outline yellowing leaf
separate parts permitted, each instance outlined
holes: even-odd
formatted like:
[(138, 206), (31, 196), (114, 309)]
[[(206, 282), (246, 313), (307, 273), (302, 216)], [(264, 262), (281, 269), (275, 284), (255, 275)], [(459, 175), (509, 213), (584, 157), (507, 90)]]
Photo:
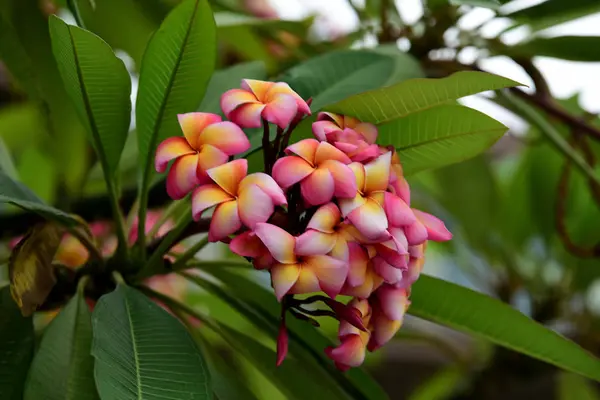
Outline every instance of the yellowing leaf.
[(55, 284), (56, 280), (51, 264), (61, 240), (62, 230), (59, 226), (51, 223), (36, 225), (21, 241), (13, 251), (9, 264), (10, 279), (11, 283), (10, 288), (12, 295), (24, 316), (29, 316), (43, 303)]

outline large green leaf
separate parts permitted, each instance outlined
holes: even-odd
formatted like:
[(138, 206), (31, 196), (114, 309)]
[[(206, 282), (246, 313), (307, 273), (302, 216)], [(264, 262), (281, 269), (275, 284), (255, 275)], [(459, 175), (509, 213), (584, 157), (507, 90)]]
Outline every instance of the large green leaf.
[(591, 14), (600, 10), (600, 2), (593, 0), (548, 0), (527, 8), (518, 10), (506, 15), (520, 22), (526, 23), (531, 26), (534, 30), (538, 30), (569, 21)]
[(399, 152), (405, 174), (409, 175), (423, 170), (432, 169), (466, 160), (488, 149), (506, 132), (507, 128), (499, 122), (478, 111), (459, 105), (444, 105), (396, 119), (379, 127), (378, 142), (383, 145), (393, 145)]
[(493, 90), (520, 85), (519, 83), (497, 75), (476, 71), (462, 71), (442, 79), (415, 79), (404, 81), (388, 87), (373, 90), (349, 97), (325, 108), (328, 111), (354, 116), (363, 121), (374, 123), (383, 123), (421, 111), (470, 95), (489, 90)]
[(93, 314), (93, 333), (92, 354), (95, 358), (95, 378), (100, 397), (104, 400), (118, 399), (123, 400), (131, 399), (144, 400), (163, 398), (180, 399), (212, 399), (208, 370), (202, 355), (192, 337), (180, 322), (141, 293), (124, 285), (118, 285), (117, 289), (101, 298), (95, 308)]
[(292, 68), (282, 75), (279, 79), (289, 83), (292, 88), (305, 99), (313, 97), (312, 109), (317, 111), (325, 106), (339, 101), (349, 96), (394, 83), (404, 79), (413, 78), (422, 76), (422, 72), (411, 56), (397, 51), (396, 54), (362, 50), (358, 51), (340, 50), (323, 55), (309, 60)]
[(221, 114), (220, 99), (222, 94), (228, 90), (240, 87), (242, 79), (255, 79), (262, 80), (266, 79), (267, 75), (265, 68), (264, 63), (259, 61), (255, 61), (236, 65), (222, 70), (216, 71), (212, 76), (201, 104), (197, 111)]
[(45, 330), (40, 346), (30, 367), (24, 399), (29, 400), (45, 399), (50, 400), (94, 400), (99, 398), (94, 384), (94, 360), (90, 353), (92, 340), (91, 312), (82, 295), (78, 294), (72, 298)]
[(54, 159), (46, 153), (45, 146), (37, 145), (27, 147), (21, 154), (17, 166), (19, 181), (22, 183), (38, 196), (42, 201), (52, 204), (55, 200), (58, 180), (56, 164)]
[(49, 220), (57, 221), (68, 226), (74, 226), (80, 223), (76, 218), (60, 210), (47, 205), (25, 186), (20, 183), (13, 180), (4, 173), (0, 171), (0, 203), (9, 203), (17, 206), (23, 209), (37, 213)]
[(0, 391), (3, 400), (21, 400), (28, 369), (33, 355), (34, 345), (34, 333), (32, 319), (23, 317), (19, 309), (13, 300), (8, 287), (4, 287), (0, 292)]
[(600, 37), (596, 36), (560, 36), (562, 37), (544, 38), (537, 38), (525, 43), (514, 46), (509, 48), (508, 55), (539, 56), (544, 56), (575, 61), (591, 62), (600, 61)]
[(141, 200), (141, 210), (145, 209), (148, 186), (153, 175), (153, 160), (155, 149), (160, 142), (170, 136), (181, 135), (176, 114), (195, 111), (202, 100), (215, 66), (216, 54), (216, 29), (211, 10), (206, 0), (185, 0), (170, 13), (150, 41), (143, 57), (136, 108), (136, 121), (140, 169), (142, 175)]
[(131, 112), (130, 90), (131, 86), (129, 75), (123, 63), (103, 40), (90, 32), (77, 27), (68, 25), (54, 15), (50, 17), (50, 30), (54, 55), (67, 91), (82, 121), (89, 133), (93, 145), (107, 177), (107, 181), (111, 181), (117, 169), (128, 132)]
[(479, 336), (499, 345), (552, 364), (560, 368), (600, 381), (600, 361), (573, 342), (527, 317), (518, 311), (495, 299), (455, 284), (423, 274), (414, 285), (411, 294), (411, 306), (408, 313), (419, 317)]
[[(328, 382), (336, 382), (355, 398), (376, 400), (387, 399), (387, 396), (381, 387), (367, 374), (360, 368), (354, 368), (344, 373), (340, 373), (323, 351), (328, 346), (332, 345), (331, 341), (311, 325), (293, 318), (288, 318), (287, 325), (290, 338), (290, 353), (294, 356), (301, 358), (303, 362), (318, 366), (316, 370), (324, 381), (326, 378)], [(222, 298), (230, 292), (235, 293), (237, 297), (231, 297), (227, 300), (233, 303), (245, 316), (252, 317), (254, 323), (268, 334), (274, 338), (277, 333), (280, 315), (280, 305), (275, 299), (274, 295), (264, 288), (242, 276), (220, 268), (216, 268), (209, 271), (226, 285), (219, 293)], [(325, 386), (329, 387), (329, 383)]]
[(0, 172), (2, 172), (12, 179), (17, 179), (17, 171), (14, 164), (11, 154), (4, 141), (0, 136)]

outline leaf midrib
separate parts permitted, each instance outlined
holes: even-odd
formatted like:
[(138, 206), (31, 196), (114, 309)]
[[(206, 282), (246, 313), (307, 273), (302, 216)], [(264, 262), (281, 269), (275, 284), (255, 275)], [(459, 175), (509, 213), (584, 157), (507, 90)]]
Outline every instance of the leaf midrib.
[(432, 139), (401, 147), (396, 147), (396, 149), (400, 151), (402, 150), (406, 150), (442, 141), (460, 137), (464, 136), (468, 136), (478, 134), (483, 134), (492, 133), (498, 131), (503, 131), (509, 128), (503, 127), (504, 128), (499, 128), (480, 130), (471, 131), (458, 134), (450, 136), (439, 137)]
[(142, 391), (140, 367), (135, 331), (133, 324), (131, 311), (127, 294), (124, 289), (124, 293), (123, 295), (127, 314), (128, 318), (128, 322), (130, 329), (130, 334), (132, 341), (133, 352), (136, 372), (137, 390), (137, 398), (141, 400), (143, 399), (142, 395)]

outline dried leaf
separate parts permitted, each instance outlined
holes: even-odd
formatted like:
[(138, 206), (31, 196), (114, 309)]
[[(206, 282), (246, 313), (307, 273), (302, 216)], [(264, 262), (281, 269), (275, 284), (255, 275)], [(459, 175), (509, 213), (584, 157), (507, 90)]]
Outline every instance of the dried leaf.
[(9, 263), (10, 285), (11, 294), (24, 316), (29, 316), (44, 302), (56, 282), (56, 278), (51, 263), (60, 244), (63, 231), (61, 227), (52, 223), (45, 223), (36, 226), (30, 230), (13, 250)]

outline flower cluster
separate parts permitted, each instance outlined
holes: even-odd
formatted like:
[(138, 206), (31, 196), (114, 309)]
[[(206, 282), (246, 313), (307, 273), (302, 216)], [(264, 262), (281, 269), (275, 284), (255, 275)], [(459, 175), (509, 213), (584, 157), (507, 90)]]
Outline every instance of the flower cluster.
[[(181, 198), (192, 191), (192, 212), (197, 221), (207, 209), (215, 208), (210, 221), (209, 240), (227, 242), (233, 252), (250, 260), (257, 269), (269, 270), (276, 298), (296, 315), (319, 315), (304, 307), (306, 300), (295, 299), (294, 295), (323, 292), (330, 297), (312, 296), (331, 308), (330, 315), (340, 320), (339, 346), (326, 349), (326, 353), (342, 370), (360, 365), (364, 359), (366, 350), (376, 350), (392, 338), (400, 327), (409, 302), (410, 287), (419, 276), (424, 261), (423, 257), (427, 240), (446, 241), (452, 236), (438, 218), (410, 207), (410, 189), (404, 177), (399, 157), (394, 149), (377, 145), (377, 127), (351, 117), (322, 112), (312, 126), (314, 138), (305, 139), (284, 147), (298, 121), (311, 112), (308, 104), (286, 84), (244, 80), (241, 88), (224, 93), (221, 100), (222, 113), (232, 122), (223, 122), (217, 115), (200, 113), (180, 115), (180, 122), (185, 138), (169, 138), (159, 146), (156, 158), (156, 169), (164, 173), (170, 160), (175, 160), (167, 178), (167, 189), (173, 198)], [(276, 124), (278, 135), (274, 141), (262, 141), (272, 148), (262, 150), (278, 159), (265, 160), (266, 173), (248, 174), (247, 159), (228, 159), (247, 151), (251, 145), (241, 129), (264, 126), (268, 136), (268, 123)], [(279, 363), (284, 359), (287, 346), (284, 319), (278, 341)], [(351, 296), (352, 300), (346, 305), (335, 300), (338, 295)]]

